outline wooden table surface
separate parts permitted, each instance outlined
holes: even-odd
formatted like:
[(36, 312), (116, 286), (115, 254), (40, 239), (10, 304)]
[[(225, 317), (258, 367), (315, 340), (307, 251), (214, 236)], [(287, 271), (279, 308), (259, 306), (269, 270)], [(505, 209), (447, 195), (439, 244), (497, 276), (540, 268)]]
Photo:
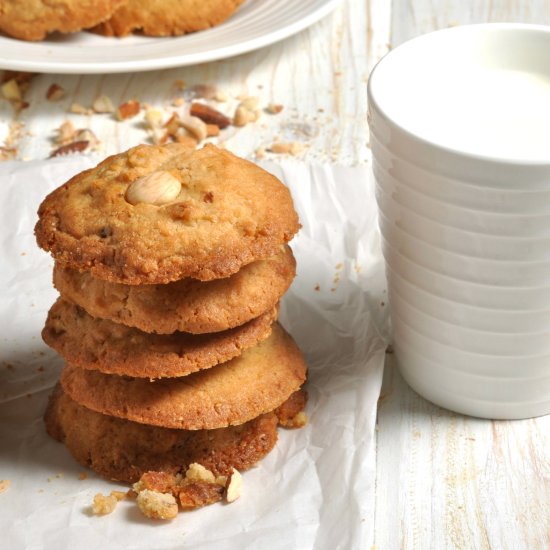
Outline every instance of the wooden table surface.
[[(99, 139), (104, 153), (114, 153), (149, 139), (141, 116), (120, 123), (111, 115), (80, 115), (68, 113), (73, 102), (89, 108), (96, 97), (107, 94), (115, 105), (134, 97), (159, 109), (167, 118), (173, 110), (181, 109), (181, 98), (190, 99), (194, 85), (211, 84), (230, 98), (217, 106), (231, 115), (242, 96), (258, 96), (261, 107), (273, 103), (284, 105), (281, 114), (263, 114), (257, 122), (224, 131), (220, 141), (235, 153), (254, 159), (276, 141), (302, 144), (305, 149), (296, 156), (306, 161), (336, 162), (348, 165), (369, 163), (366, 82), (374, 63), (391, 47), (419, 34), (453, 25), (494, 21), (513, 21), (550, 24), (550, 0), (344, 0), (335, 12), (305, 31), (272, 46), (228, 60), (190, 67), (152, 72), (103, 76), (39, 75), (33, 78), (24, 99), (30, 104), (17, 115), (9, 102), (0, 100), (0, 144), (17, 151), (17, 159), (46, 159), (54, 149), (55, 130), (68, 119), (78, 128), (90, 128)], [(371, 539), (364, 547), (379, 549), (546, 549), (550, 548), (550, 417), (510, 422), (473, 419), (449, 412), (427, 403), (405, 385), (388, 354), (383, 392), (378, 407), (376, 509)], [(54, 83), (66, 89), (66, 97), (55, 103), (45, 100), (47, 90)]]

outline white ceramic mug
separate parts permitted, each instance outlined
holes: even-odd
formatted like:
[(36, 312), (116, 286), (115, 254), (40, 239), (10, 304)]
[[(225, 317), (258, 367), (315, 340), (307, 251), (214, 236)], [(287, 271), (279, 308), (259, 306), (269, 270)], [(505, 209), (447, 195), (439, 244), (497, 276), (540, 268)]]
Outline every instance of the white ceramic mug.
[(416, 38), (392, 50), (374, 69), (369, 80), (369, 123), (384, 256), (386, 263), (395, 353), (401, 373), (414, 390), (436, 404), (465, 414), (494, 419), (526, 418), (550, 413), (550, 63), (550, 27), (514, 24), (489, 24), (450, 28)]

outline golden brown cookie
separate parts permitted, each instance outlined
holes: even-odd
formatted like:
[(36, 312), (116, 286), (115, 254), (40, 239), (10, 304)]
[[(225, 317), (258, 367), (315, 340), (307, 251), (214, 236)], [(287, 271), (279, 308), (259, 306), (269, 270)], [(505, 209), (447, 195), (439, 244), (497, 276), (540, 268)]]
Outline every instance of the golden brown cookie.
[(55, 259), (67, 266), (89, 271), (97, 278), (129, 284), (162, 284), (188, 277), (204, 280), (210, 280), (229, 276), (248, 263), (276, 254), (280, 246), (290, 240), (300, 227), (289, 190), (276, 178), (257, 166), (210, 144), (197, 151), (178, 143), (164, 146), (141, 145), (121, 154), (110, 157), (97, 166), (74, 177), (67, 183), (47, 196), (39, 208), (39, 219), (35, 231), (39, 246), (51, 252)]
[(95, 411), (141, 423), (165, 427), (191, 430), (220, 428), (243, 423), (264, 413), (274, 410), (304, 383), (306, 376), (306, 366), (300, 351), (290, 336), (275, 322), (270, 337), (232, 360), (181, 378), (163, 379), (152, 382), (146, 379), (122, 377), (83, 369), (67, 364), (61, 376), (61, 382), (66, 393), (77, 402)]
[(113, 374), (154, 379), (158, 378), (184, 376), (229, 360), (237, 356), (244, 350), (267, 338), (271, 332), (271, 325), (277, 315), (277, 307), (243, 325), (227, 331), (205, 335), (192, 335), (180, 332), (169, 335), (150, 334), (107, 320), (96, 319), (87, 314), (83, 309), (60, 298), (51, 308), (42, 335), (45, 342), (59, 353), (67, 362), (82, 368)]
[(243, 324), (273, 308), (290, 285), (295, 275), (296, 265), (290, 248), (286, 244), (276, 256), (249, 264), (231, 277), (204, 282), (189, 278), (164, 285), (126, 285), (118, 283), (109, 283), (93, 277), (88, 273), (65, 268), (56, 263), (54, 270), (54, 284), (64, 298), (82, 307), (93, 317), (108, 319), (149, 332), (168, 334), (179, 331), (197, 334), (223, 331)]
[(152, 470), (173, 473), (184, 471), (192, 463), (199, 463), (218, 475), (226, 475), (234, 468), (240, 471), (248, 469), (267, 454), (275, 445), (277, 438), (277, 415), (271, 412), (260, 416), (241, 425), (214, 430), (200, 430), (192, 431), (154, 427), (104, 415), (90, 410), (78, 404), (57, 387), (51, 397), (45, 416), (46, 428), (52, 437), (64, 443), (77, 461), (82, 465), (90, 468), (106, 478), (131, 483), (135, 482), (146, 472)]
[(117, 10), (110, 19), (92, 30), (107, 36), (125, 36), (138, 29), (148, 36), (175, 36), (206, 29), (221, 24), (232, 15), (243, 0), (129, 0), (126, 4)]
[(109, 18), (120, 7), (124, 5), (127, 0), (59, 0), (52, 1), (30, 0), (0, 0), (0, 30), (9, 35), (20, 39), (34, 41), (44, 39), (47, 33), (58, 31), (63, 33), (74, 32), (96, 25)]

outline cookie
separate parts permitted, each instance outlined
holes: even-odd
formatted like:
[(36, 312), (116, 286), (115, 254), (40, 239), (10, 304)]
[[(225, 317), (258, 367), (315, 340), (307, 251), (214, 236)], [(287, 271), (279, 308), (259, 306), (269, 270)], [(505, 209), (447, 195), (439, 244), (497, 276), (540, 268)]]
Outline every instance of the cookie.
[(192, 335), (180, 332), (169, 335), (150, 334), (108, 320), (94, 319), (81, 308), (59, 298), (51, 308), (42, 335), (45, 342), (54, 349), (68, 362), (79, 367), (111, 374), (150, 378), (173, 377), (183, 376), (227, 361), (237, 356), (244, 350), (267, 338), (271, 332), (271, 325), (277, 314), (277, 308), (243, 325), (227, 331), (205, 335)]
[(136, 30), (142, 31), (144, 35), (155, 36), (174, 36), (207, 29), (222, 23), (232, 15), (243, 0), (129, 0), (126, 4), (117, 10), (108, 21), (101, 24), (92, 30), (106, 36), (125, 36)]
[(151, 425), (189, 430), (218, 428), (241, 424), (255, 417), (275, 409), (304, 383), (306, 376), (306, 366), (300, 351), (290, 336), (275, 322), (270, 337), (254, 347), (247, 349), (238, 357), (209, 369), (200, 371), (181, 378), (163, 379), (152, 382), (146, 379), (122, 377), (83, 369), (67, 364), (61, 375), (61, 383), (66, 393), (77, 402), (97, 412)]
[(79, 174), (49, 195), (41, 204), (35, 232), (39, 246), (52, 253), (55, 259), (69, 267), (91, 271), (92, 276), (112, 282), (131, 284), (162, 284), (188, 277), (207, 281), (230, 276), (249, 263), (276, 254), (280, 246), (290, 240), (300, 227), (289, 190), (275, 177), (253, 164), (212, 145), (195, 150), (181, 144), (170, 144), (163, 146), (140, 145), (124, 153), (110, 157), (94, 168)]
[(118, 283), (109, 283), (93, 277), (88, 273), (65, 268), (56, 263), (54, 270), (54, 284), (64, 298), (82, 307), (93, 317), (108, 319), (149, 332), (168, 334), (179, 331), (197, 334), (223, 331), (243, 324), (273, 308), (291, 284), (296, 272), (296, 264), (290, 248), (286, 244), (276, 256), (249, 264), (230, 277), (207, 282), (202, 282), (189, 278), (164, 285), (126, 285)]
[(9, 35), (24, 40), (35, 41), (44, 39), (47, 34), (56, 31), (64, 33), (73, 32), (96, 25), (109, 18), (117, 9), (125, 4), (127, 0), (55, 0), (55, 2), (35, 0), (0, 0), (0, 30)]
[(272, 411), (240, 425), (213, 430), (200, 430), (192, 431), (154, 427), (104, 415), (90, 410), (78, 404), (57, 387), (51, 397), (45, 415), (46, 429), (52, 437), (65, 444), (76, 460), (85, 467), (89, 467), (105, 478), (131, 483), (135, 482), (148, 470), (178, 473), (194, 462), (201, 464), (218, 475), (227, 475), (234, 468), (240, 471), (248, 469), (265, 456), (275, 445), (277, 438), (277, 416)]

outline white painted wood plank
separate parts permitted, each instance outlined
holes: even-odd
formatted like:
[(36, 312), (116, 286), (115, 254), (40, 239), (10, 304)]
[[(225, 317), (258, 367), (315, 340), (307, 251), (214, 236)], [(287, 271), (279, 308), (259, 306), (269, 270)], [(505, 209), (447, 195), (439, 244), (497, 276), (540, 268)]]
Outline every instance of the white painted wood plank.
[(471, 418), (450, 412), (431, 404), (409, 389), (395, 368), (393, 355), (389, 355), (379, 407), (377, 439), (377, 496), (375, 526), (375, 545), (377, 549), (492, 549), (505, 550), (550, 548), (550, 416), (522, 421), (493, 421)]
[(391, 43), (394, 48), (404, 41), (424, 33), (454, 25), (482, 23), (489, 22), (517, 22), (539, 24), (550, 24), (550, 0), (471, 0), (467, 1), (453, 0), (392, 0), (392, 24)]

